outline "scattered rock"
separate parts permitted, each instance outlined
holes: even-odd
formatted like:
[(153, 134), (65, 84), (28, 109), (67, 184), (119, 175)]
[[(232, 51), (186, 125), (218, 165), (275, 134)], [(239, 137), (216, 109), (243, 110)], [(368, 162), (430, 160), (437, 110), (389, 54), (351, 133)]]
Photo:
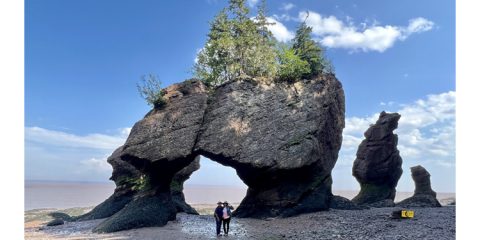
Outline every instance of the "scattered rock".
[(411, 171), (412, 177), (415, 183), (415, 190), (413, 196), (402, 201), (397, 204), (397, 206), (406, 207), (441, 207), (440, 202), (436, 198), (436, 192), (432, 190), (431, 185), (429, 172), (424, 168), (419, 165), (414, 167), (411, 167)]
[(411, 197), (406, 199), (396, 204), (396, 206), (403, 207), (441, 207), (441, 205), (436, 198), (430, 195), (415, 195)]
[(396, 206), (395, 205), (394, 201), (390, 199), (385, 199), (383, 200), (371, 203), (369, 203), (363, 204), (366, 206), (374, 208), (392, 207)]
[(344, 197), (335, 195), (331, 198), (330, 204), (330, 208), (334, 209), (347, 210), (358, 210), (368, 208), (364, 206), (359, 206), (348, 199)]
[(369, 205), (375, 203), (376, 206), (390, 205), (390, 201), (380, 202), (388, 199), (393, 201), (396, 194), (395, 188), (402, 173), (402, 159), (397, 148), (398, 136), (392, 132), (398, 127), (398, 121), (401, 115), (397, 113), (387, 113), (383, 111), (375, 124), (370, 126), (368, 130), (364, 133), (365, 138), (360, 145), (357, 151), (357, 158), (355, 159), (352, 171), (354, 176), (360, 184), (361, 188), (360, 193), (352, 199), (353, 202), (362, 205), (366, 204)]
[(72, 221), (72, 217), (69, 215), (65, 213), (61, 212), (52, 212), (48, 214), (48, 216), (53, 217), (55, 219), (60, 219), (66, 221)]
[(64, 220), (62, 219), (55, 219), (53, 220), (52, 220), (45, 225), (48, 226), (55, 226), (62, 225), (64, 224)]

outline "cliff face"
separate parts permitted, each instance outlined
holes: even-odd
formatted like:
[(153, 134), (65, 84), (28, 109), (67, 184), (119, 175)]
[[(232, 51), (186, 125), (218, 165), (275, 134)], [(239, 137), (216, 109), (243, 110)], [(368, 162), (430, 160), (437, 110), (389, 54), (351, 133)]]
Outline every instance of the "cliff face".
[[(163, 109), (153, 110), (135, 124), (124, 146), (118, 152), (121, 160), (133, 166), (144, 176), (147, 183), (145, 188), (136, 193), (134, 200), (97, 227), (96, 232), (108, 232), (147, 226), (160, 226), (175, 218), (174, 196), (181, 192), (182, 188), (172, 183), (175, 175), (197, 160), (199, 155), (203, 155), (224, 165), (235, 168), (238, 175), (249, 188), (246, 197), (238, 207), (234, 214), (240, 217), (256, 217), (289, 216), (301, 213), (328, 209), (331, 197), (331, 171), (335, 164), (341, 144), (344, 121), (344, 94), (340, 83), (334, 76), (323, 76), (316, 79), (300, 81), (293, 84), (279, 83), (266, 84), (251, 80), (240, 80), (224, 84), (210, 92), (199, 80), (191, 80), (169, 86), (165, 96), (167, 103)], [(182, 177), (184, 182), (198, 167), (193, 166), (192, 171)]]

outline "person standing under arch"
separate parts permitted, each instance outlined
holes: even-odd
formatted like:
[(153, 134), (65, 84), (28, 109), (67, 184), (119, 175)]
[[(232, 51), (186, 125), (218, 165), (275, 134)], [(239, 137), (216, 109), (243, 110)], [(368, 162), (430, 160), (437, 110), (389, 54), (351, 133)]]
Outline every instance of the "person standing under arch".
[(220, 236), (221, 229), (223, 218), (223, 206), (222, 202), (219, 201), (215, 210), (214, 211), (214, 215), (216, 223), (216, 232), (217, 236)]
[(229, 225), (231, 218), (232, 215), (231, 210), (235, 209), (231, 206), (229, 204), (226, 200), (223, 204), (222, 214), (222, 218), (224, 234), (227, 235), (228, 235), (229, 229)]

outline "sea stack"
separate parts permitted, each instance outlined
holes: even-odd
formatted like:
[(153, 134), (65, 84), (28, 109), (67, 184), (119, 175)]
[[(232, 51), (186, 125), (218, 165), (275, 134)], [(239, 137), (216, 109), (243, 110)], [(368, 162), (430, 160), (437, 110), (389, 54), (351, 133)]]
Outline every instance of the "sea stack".
[(248, 187), (246, 196), (234, 212), (237, 217), (265, 218), (278, 216), (283, 217), (328, 209), (332, 198), (331, 186), (332, 182), (331, 172), (336, 162), (341, 144), (345, 117), (344, 94), (341, 83), (331, 73), (311, 79), (306, 79), (295, 82), (264, 82), (249, 78), (230, 81), (211, 89), (207, 88), (200, 80), (194, 79), (171, 85), (165, 89), (164, 99), (166, 104), (149, 112), (146, 116), (134, 125), (126, 142), (118, 154), (120, 160), (133, 166), (141, 175), (140, 184), (134, 198), (120, 210), (96, 227), (94, 232), (112, 232), (142, 227), (161, 226), (176, 218), (177, 211), (190, 212), (191, 209), (179, 206), (178, 200), (183, 201), (182, 185), (186, 178), (182, 177), (181, 171), (191, 164), (186, 177), (199, 168), (194, 162), (202, 155), (223, 165), (234, 168), (240, 178)]
[(402, 159), (397, 148), (398, 136), (392, 132), (398, 127), (398, 122), (401, 116), (399, 113), (387, 113), (382, 111), (376, 123), (370, 126), (364, 134), (365, 138), (361, 143), (357, 151), (357, 158), (355, 159), (352, 171), (353, 175), (360, 184), (361, 189), (358, 195), (351, 200), (358, 205), (366, 205), (374, 207), (389, 207), (394, 206), (393, 200), (396, 194), (396, 186), (402, 173)]
[[(120, 159), (120, 153), (122, 152), (123, 146), (121, 146), (114, 151), (107, 161), (112, 167), (113, 169), (110, 179), (115, 182), (116, 187), (113, 194), (103, 202), (98, 205), (88, 213), (72, 218), (75, 221), (80, 221), (107, 218), (113, 215), (122, 209), (134, 199), (135, 195), (139, 193), (144, 175), (131, 164)], [(174, 177), (171, 184), (171, 193), (177, 212), (184, 212), (190, 214), (199, 214), (196, 210), (186, 203), (183, 192), (183, 185), (185, 181), (189, 179), (190, 175), (200, 167), (199, 162), (199, 157), (190, 164), (177, 173)]]
[(121, 146), (114, 151), (110, 157), (108, 157), (107, 162), (112, 166), (113, 170), (110, 179), (115, 182), (116, 187), (112, 195), (89, 212), (74, 218), (74, 220), (79, 221), (98, 219), (110, 217), (111, 216), (122, 209), (126, 205), (132, 201), (134, 196), (137, 192), (135, 188), (135, 181), (140, 178), (141, 174), (137, 169), (130, 164), (120, 159), (120, 153), (122, 152), (123, 146)]
[(441, 207), (441, 205), (436, 198), (436, 192), (432, 190), (431, 185), (429, 172), (422, 166), (418, 165), (418, 166), (411, 167), (411, 174), (413, 179), (415, 183), (415, 191), (413, 196), (404, 200), (397, 204), (397, 206), (404, 207)]

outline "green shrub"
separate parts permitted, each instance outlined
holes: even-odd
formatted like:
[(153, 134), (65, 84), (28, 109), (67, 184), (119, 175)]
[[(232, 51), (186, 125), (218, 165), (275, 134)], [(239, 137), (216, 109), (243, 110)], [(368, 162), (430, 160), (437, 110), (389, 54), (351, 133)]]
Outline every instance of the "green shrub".
[(156, 109), (161, 109), (166, 103), (165, 99), (162, 97), (164, 96), (166, 92), (162, 89), (160, 80), (158, 80), (158, 77), (152, 74), (148, 74), (150, 75), (146, 75), (142, 76), (141, 83), (137, 83), (137, 88), (140, 94), (146, 101), (149, 105)]
[(301, 77), (310, 73), (310, 69), (309, 65), (307, 61), (303, 60), (297, 55), (293, 49), (289, 48), (283, 47), (279, 54), (279, 61), (280, 65), (278, 74), (278, 78), (283, 81), (294, 81), (300, 79)]

